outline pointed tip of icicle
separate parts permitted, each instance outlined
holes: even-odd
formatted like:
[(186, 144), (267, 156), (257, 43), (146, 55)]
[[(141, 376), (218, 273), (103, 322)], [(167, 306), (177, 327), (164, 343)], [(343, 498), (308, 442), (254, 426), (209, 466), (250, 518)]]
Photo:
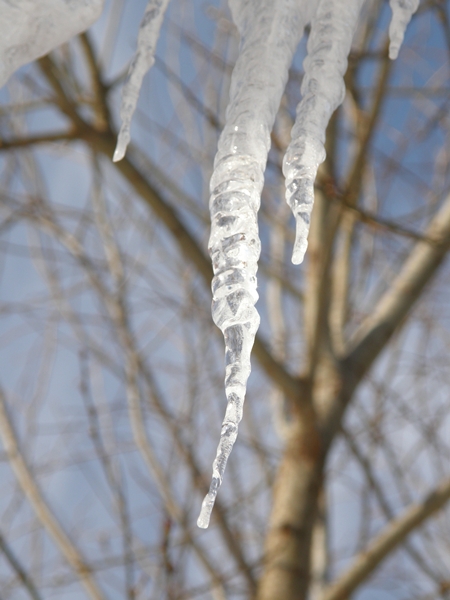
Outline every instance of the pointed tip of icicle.
[(293, 250), (292, 259), (291, 258), (293, 264), (298, 265), (303, 262), (308, 246), (308, 237), (310, 221), (310, 213), (312, 208), (313, 196), (309, 205), (309, 210), (296, 214), (296, 232)]
[(197, 520), (197, 526), (202, 529), (207, 529), (209, 525), (210, 519), (211, 514), (203, 514), (203, 510), (199, 516)]
[(113, 162), (117, 162), (123, 159), (124, 157), (130, 140), (130, 136), (127, 130), (122, 127), (119, 133), (117, 142), (113, 157)]
[(203, 529), (207, 529), (209, 525), (213, 507), (215, 502), (215, 495), (208, 493), (203, 500), (201, 509), (200, 514), (197, 520), (197, 526)]
[(389, 49), (389, 57), (392, 61), (393, 60), (397, 59), (399, 53), (400, 47), (399, 45), (391, 43)]
[(307, 240), (301, 239), (295, 243), (293, 250), (292, 258), (292, 262), (294, 265), (298, 265), (302, 263), (304, 259), (306, 253), (307, 247)]
[(116, 147), (115, 151), (113, 155), (113, 162), (118, 162), (123, 159), (125, 155), (125, 151)]
[(292, 256), (292, 263), (298, 265), (302, 263), (307, 249), (311, 215), (314, 202), (314, 182), (317, 169), (317, 165), (309, 168), (310, 173), (308, 177), (301, 176), (291, 179), (287, 186), (287, 192), (286, 199), (293, 212), (295, 219), (295, 239)]
[(305, 255), (306, 249), (305, 250), (298, 248), (294, 248), (291, 261), (294, 265), (298, 265), (302, 263)]

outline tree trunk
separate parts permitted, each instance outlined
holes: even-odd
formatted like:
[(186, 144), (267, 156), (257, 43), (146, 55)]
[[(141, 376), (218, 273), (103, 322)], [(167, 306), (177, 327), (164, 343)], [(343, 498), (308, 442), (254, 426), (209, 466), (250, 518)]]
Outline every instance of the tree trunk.
[(312, 537), (314, 526), (319, 515), (319, 503), (327, 454), (331, 446), (331, 440), (324, 435), (325, 428), (321, 428), (321, 421), (331, 405), (336, 402), (343, 389), (344, 378), (338, 363), (333, 360), (326, 348), (322, 346), (314, 376), (314, 384), (308, 394), (308, 386), (305, 385), (304, 394), (294, 412), (294, 422), (290, 430), (274, 488), (273, 506), (266, 540), (264, 570), (258, 587), (257, 600), (307, 600), (310, 580)]
[(267, 537), (265, 552), (265, 569), (258, 588), (257, 600), (298, 600), (306, 598), (309, 580), (310, 550), (313, 526), (316, 514), (318, 496), (321, 486), (323, 471), (323, 456), (318, 431), (308, 431), (299, 420), (292, 428), (286, 446), (275, 484), (273, 506)]

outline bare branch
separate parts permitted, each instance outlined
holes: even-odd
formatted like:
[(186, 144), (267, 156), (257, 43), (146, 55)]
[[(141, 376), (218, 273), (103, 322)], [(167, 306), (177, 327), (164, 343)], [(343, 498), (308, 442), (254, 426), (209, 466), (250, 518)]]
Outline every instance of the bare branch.
[(23, 455), (9, 415), (3, 390), (0, 387), (0, 435), (9, 461), (23, 492), (32, 506), (37, 516), (79, 578), (89, 596), (94, 600), (103, 600), (104, 596), (97, 585), (86, 560), (75, 546), (59, 522), (43, 496)]
[(409, 507), (398, 517), (389, 523), (381, 533), (369, 544), (368, 548), (359, 554), (345, 572), (336, 582), (332, 584), (324, 594), (321, 600), (346, 600), (357, 588), (376, 568), (383, 560), (387, 556), (415, 529), (421, 525), (431, 516), (445, 505), (450, 498), (450, 478), (442, 482), (419, 504), (415, 504)]
[(70, 141), (78, 138), (76, 131), (63, 131), (63, 132), (34, 135), (27, 136), (23, 138), (5, 139), (0, 139), (0, 150), (9, 150), (17, 148), (22, 148), (42, 144), (59, 142)]
[(397, 278), (392, 282), (387, 291), (378, 303), (374, 311), (363, 324), (355, 336), (350, 353), (345, 361), (346, 366), (352, 371), (352, 387), (358, 382), (367, 371), (412, 307), (425, 287), (429, 283), (444, 259), (450, 245), (450, 195), (444, 202), (441, 208), (434, 217), (426, 231), (426, 238), (436, 241), (433, 246), (424, 241), (418, 242), (410, 254)]
[(33, 600), (43, 600), (32, 580), (11, 549), (2, 534), (0, 534), (0, 549), (24, 586), (27, 590)]

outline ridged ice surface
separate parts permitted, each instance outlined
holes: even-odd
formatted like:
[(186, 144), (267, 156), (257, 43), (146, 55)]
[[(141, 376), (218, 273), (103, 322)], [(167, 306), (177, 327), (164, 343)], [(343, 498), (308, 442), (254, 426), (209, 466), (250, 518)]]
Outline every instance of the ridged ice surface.
[(139, 29), (136, 54), (130, 66), (128, 76), (122, 94), (122, 100), (120, 112), (121, 126), (116, 147), (113, 158), (114, 162), (121, 160), (124, 156), (130, 140), (130, 130), (132, 117), (135, 111), (144, 76), (154, 63), (156, 47), (163, 19), (169, 0), (149, 0)]
[(57, 46), (67, 41), (72, 37), (90, 27), (102, 12), (104, 0), (0, 0), (0, 88), (4, 85), (13, 72), (23, 65), (39, 57), (44, 55)]
[(392, 16), (389, 31), (390, 42), (389, 53), (389, 58), (396, 59), (403, 41), (406, 28), (413, 14), (417, 11), (419, 4), (419, 0), (390, 0), (390, 5), (392, 12)]
[(225, 386), (227, 406), (213, 469), (212, 483), (203, 503), (198, 522), (199, 527), (207, 528), (218, 489), (222, 482), (226, 464), (237, 436), (238, 426), (242, 416), (247, 380), (250, 373), (250, 355), (260, 318), (254, 306), (258, 298), (256, 276), (260, 247), (257, 218), (270, 140), (270, 134), (286, 82), (289, 67), (295, 50), (309, 16), (308, 3), (297, 0), (231, 0), (230, 6), (234, 20), (241, 35), (241, 50), (233, 72), (225, 127), (220, 138), (210, 188), (211, 233), (209, 247), (214, 269), (212, 311), (213, 319), (224, 335), (226, 351), (226, 367)]
[(347, 66), (347, 59), (363, 0), (321, 0), (311, 23), (311, 31), (307, 46), (308, 54), (304, 62), (305, 73), (301, 88), (302, 99), (297, 108), (296, 120), (291, 134), (292, 139), (285, 156), (283, 170), (286, 180), (286, 199), (293, 212), (296, 222), (296, 235), (292, 259), (293, 264), (302, 263), (306, 250), (311, 214), (314, 198), (314, 183), (318, 168), (325, 158), (325, 131), (332, 113), (342, 103), (345, 93), (345, 87), (343, 79)]

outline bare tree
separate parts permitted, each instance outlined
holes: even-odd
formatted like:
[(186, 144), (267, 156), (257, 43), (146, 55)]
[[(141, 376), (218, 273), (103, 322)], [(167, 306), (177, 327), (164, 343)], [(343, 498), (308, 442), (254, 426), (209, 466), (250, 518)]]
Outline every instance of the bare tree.
[(285, 201), (281, 166), (300, 93), (304, 47), (298, 49), (273, 134), (260, 219), (262, 250), (259, 272), (261, 327), (255, 343), (253, 369), (241, 431), (207, 532), (195, 526), (201, 499), (206, 492), (224, 409), (222, 338), (210, 320), (211, 265), (207, 254), (209, 177), (226, 107), (229, 80), (240, 42), (224, 3), (175, 3), (169, 8), (154, 67), (145, 83), (127, 156), (113, 165), (121, 88), (145, 2), (112, 1), (94, 29), (19, 72), (1, 93), (0, 125), (1, 361), (0, 417), (2, 497), (0, 501), (0, 598), (191, 598), (279, 600), (336, 600), (357, 597), (436, 599), (450, 596), (450, 490), (449, 315), (445, 301), (449, 275), (447, 256), (450, 243), (449, 106), (450, 24), (447, 4), (438, 0), (421, 3), (396, 63), (388, 60), (386, 24), (390, 7), (378, 0), (367, 2), (346, 73), (347, 96), (327, 129), (327, 159), (319, 171), (306, 265), (297, 268), (288, 262), (295, 233)]

